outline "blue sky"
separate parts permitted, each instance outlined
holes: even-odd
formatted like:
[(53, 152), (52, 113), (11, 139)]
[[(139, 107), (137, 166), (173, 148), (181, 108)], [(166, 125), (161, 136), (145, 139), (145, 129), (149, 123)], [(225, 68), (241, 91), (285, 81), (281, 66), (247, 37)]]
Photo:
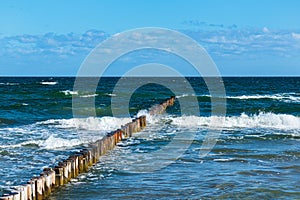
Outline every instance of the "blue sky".
[(300, 1), (294, 0), (280, 1), (268, 0), (212, 0), (208, 1), (194, 0), (118, 0), (57, 1), (10, 1), (2, 0), (0, 4), (0, 75), (47, 75), (51, 76), (76, 75), (81, 63), (91, 50), (101, 41), (113, 34), (130, 29), (144, 27), (162, 27), (177, 30), (188, 35), (204, 46), (217, 65), (222, 75), (250, 76), (255, 75), (300, 75)]

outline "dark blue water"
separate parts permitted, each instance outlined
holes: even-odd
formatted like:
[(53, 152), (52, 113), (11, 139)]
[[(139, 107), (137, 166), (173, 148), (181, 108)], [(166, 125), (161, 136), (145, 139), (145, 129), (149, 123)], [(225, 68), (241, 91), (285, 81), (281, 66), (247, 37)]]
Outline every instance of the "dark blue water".
[[(160, 116), (148, 117), (148, 125), (146, 129), (132, 138), (120, 143), (117, 148), (101, 158), (100, 162), (87, 173), (81, 175), (70, 183), (54, 192), (50, 199), (100, 199), (123, 198), (131, 199), (144, 198), (154, 199), (161, 198), (189, 199), (210, 198), (220, 199), (259, 198), (271, 198), (295, 199), (300, 198), (300, 91), (300, 78), (282, 77), (231, 78), (223, 78), (223, 83), (216, 79), (217, 83), (225, 85), (226, 102), (223, 95), (212, 97), (204, 81), (199, 78), (186, 78), (196, 93), (191, 93), (183, 88), (184, 82), (177, 78), (164, 78), (181, 92), (176, 94), (177, 98), (174, 106), (167, 109), (167, 113)], [(161, 85), (149, 84), (142, 86), (132, 94), (128, 89), (132, 83), (142, 83), (145, 78), (127, 78), (120, 93), (113, 93), (119, 78), (102, 78), (95, 92), (87, 91), (73, 91), (74, 78), (26, 77), (6, 77), (0, 79), (0, 178), (0, 193), (10, 186), (24, 183), (34, 175), (39, 174), (44, 167), (52, 166), (89, 142), (80, 136), (88, 135), (90, 140), (101, 137), (111, 130), (115, 130), (138, 114), (148, 114), (144, 110), (174, 94), (172, 91)], [(151, 157), (152, 153), (169, 145), (175, 135), (190, 133), (195, 136), (188, 141), (179, 141), (183, 144), (191, 143), (179, 157), (174, 156), (170, 164), (150, 173), (138, 173), (132, 170), (137, 159), (142, 160)], [(97, 116), (81, 116), (81, 118), (73, 118), (72, 96), (83, 102), (95, 99), (94, 105)], [(215, 146), (206, 157), (198, 157), (203, 142), (208, 131), (221, 133)], [(210, 125), (211, 120), (222, 116), (211, 116), (211, 100), (218, 101), (227, 108), (224, 124)], [(129, 105), (121, 102), (117, 109), (122, 110), (114, 116), (111, 109), (111, 99), (120, 95), (131, 96)], [(189, 110), (196, 110), (192, 101), (196, 97), (200, 110), (198, 115), (185, 116), (178, 101), (190, 102)], [(84, 78), (87, 87), (92, 84), (93, 78)], [(128, 107), (130, 116), (120, 112)], [(176, 154), (176, 150), (168, 152), (171, 156)], [(146, 163), (151, 167), (158, 163)]]

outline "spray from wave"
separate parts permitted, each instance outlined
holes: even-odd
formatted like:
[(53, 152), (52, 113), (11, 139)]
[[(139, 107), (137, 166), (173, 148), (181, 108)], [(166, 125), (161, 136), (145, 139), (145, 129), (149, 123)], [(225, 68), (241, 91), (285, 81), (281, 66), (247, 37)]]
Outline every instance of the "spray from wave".
[(287, 130), (300, 130), (300, 118), (292, 115), (285, 114), (281, 114), (267, 113), (261, 112), (258, 114), (248, 115), (243, 113), (239, 116), (231, 116), (225, 117), (224, 124), (215, 124), (211, 125), (212, 120), (217, 120), (221, 117), (216, 116), (206, 117), (194, 116), (168, 117), (173, 122), (170, 122), (174, 125), (181, 127), (193, 128), (206, 127), (214, 129), (215, 128), (231, 129), (240, 128), (257, 128)]
[(121, 125), (125, 124), (131, 121), (131, 118), (119, 118), (106, 116), (106, 117), (97, 118), (95, 117), (81, 118), (61, 119), (51, 119), (43, 122), (39, 122), (39, 124), (47, 125), (57, 127), (55, 128), (68, 129), (90, 130), (92, 131), (112, 131), (117, 129), (121, 127)]
[[(288, 103), (300, 103), (300, 97), (299, 93), (280, 93), (276, 94), (272, 94), (258, 95), (259, 94), (251, 95), (245, 95), (233, 96), (219, 97), (220, 98), (234, 99), (243, 100), (248, 100), (265, 99), (269, 99), (277, 101), (280, 101)], [(202, 95), (188, 94), (184, 94), (176, 97), (177, 98), (183, 98), (192, 96), (203, 97), (211, 98), (213, 96), (206, 94), (208, 95)], [(214, 97), (217, 98), (219, 98), (218, 97)]]

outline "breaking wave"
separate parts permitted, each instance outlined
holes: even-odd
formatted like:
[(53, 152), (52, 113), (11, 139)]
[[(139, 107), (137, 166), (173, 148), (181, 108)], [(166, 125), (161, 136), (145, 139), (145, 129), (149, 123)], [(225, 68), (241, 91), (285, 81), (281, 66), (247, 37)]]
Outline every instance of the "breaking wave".
[(219, 128), (229, 129), (242, 128), (266, 128), (270, 129), (291, 130), (300, 130), (300, 118), (296, 116), (285, 114), (281, 114), (267, 113), (261, 112), (258, 114), (248, 115), (244, 113), (239, 116), (229, 116), (224, 118), (224, 123), (219, 123), (221, 124), (216, 123), (210, 124), (215, 120), (222, 121), (222, 117), (214, 116), (209, 117), (193, 116), (171, 117), (170, 118), (172, 124), (182, 127), (189, 127), (196, 128), (200, 127)]

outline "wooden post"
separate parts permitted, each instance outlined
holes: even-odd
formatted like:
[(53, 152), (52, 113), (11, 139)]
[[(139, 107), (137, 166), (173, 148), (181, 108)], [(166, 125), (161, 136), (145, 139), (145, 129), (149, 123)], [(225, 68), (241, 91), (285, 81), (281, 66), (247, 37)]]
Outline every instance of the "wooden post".
[(122, 130), (118, 129), (117, 131), (118, 143), (122, 140)]
[(118, 132), (116, 130), (113, 134), (114, 140), (114, 141), (115, 146), (118, 142)]
[(105, 141), (105, 137), (102, 138), (102, 139), (98, 141), (99, 148), (100, 152), (100, 156), (105, 154), (106, 152)]
[(31, 183), (28, 182), (26, 185), (23, 186), (26, 186), (27, 193), (27, 197), (26, 200), (32, 200), (32, 187)]
[(14, 199), (19, 200), (27, 200), (27, 186), (22, 186), (24, 185), (20, 186), (12, 187), (13, 190), (11, 192), (13, 198), (11, 199), (16, 200)]
[(55, 184), (55, 172), (51, 169), (53, 168), (45, 168), (42, 174), (40, 175), (45, 177), (44, 189), (45, 187), (45, 196), (49, 196), (52, 190), (52, 188)]
[(78, 173), (79, 175), (78, 160), (78, 156), (74, 155), (70, 155), (68, 159), (71, 160), (72, 164), (72, 173), (74, 177), (73, 178), (77, 177)]
[(83, 161), (83, 155), (82, 154), (78, 154), (78, 165), (79, 173), (83, 173), (84, 171), (84, 167), (83, 164), (84, 166)]
[(98, 147), (94, 144), (90, 144), (88, 148), (88, 150), (90, 153), (91, 158), (90, 159), (90, 165), (92, 165), (97, 162), (98, 158), (97, 160), (98, 154), (97, 155), (98, 149)]
[(133, 130), (133, 126), (132, 122), (128, 124), (129, 128), (129, 137), (132, 137)]
[(3, 196), (4, 200), (13, 200), (14, 199), (13, 194), (4, 194)]
[(69, 157), (67, 160), (67, 162), (71, 163), (70, 164), (70, 168), (71, 166), (69, 173), (69, 178), (71, 179), (76, 177), (75, 172), (75, 161), (73, 160), (74, 159)]
[(67, 178), (69, 177), (68, 173), (69, 169), (68, 171), (68, 166), (66, 162), (59, 162), (58, 165), (60, 167), (63, 169), (63, 180), (64, 184), (68, 183), (69, 179)]
[(83, 155), (83, 170), (85, 173), (88, 169), (89, 165), (89, 153), (87, 149), (83, 149), (79, 152)]
[(42, 193), (44, 197), (49, 195), (51, 192), (51, 186), (52, 180), (49, 180), (49, 177), (47, 172), (45, 170), (44, 172), (40, 174), (40, 175), (43, 180), (43, 188), (44, 188)]
[(11, 191), (10, 195), (12, 195), (12, 199), (15, 200), (20, 200), (20, 191), (16, 190), (12, 190), (14, 191)]
[(44, 186), (43, 179), (42, 177), (38, 177), (35, 179), (36, 183), (36, 190), (35, 188), (36, 194), (36, 200), (43, 200), (43, 196)]
[(137, 132), (140, 132), (142, 128), (141, 127), (141, 118), (137, 118), (137, 130), (138, 128)]
[(36, 200), (36, 189), (35, 191), (36, 187), (36, 183), (34, 179), (30, 179), (32, 180), (28, 181), (29, 186), (30, 184), (31, 195), (31, 199), (29, 198), (30, 200), (33, 199), (31, 200)]
[(136, 131), (136, 119), (133, 119), (131, 123), (132, 127), (132, 133), (135, 133)]
[(87, 149), (88, 155), (88, 162), (89, 160), (88, 165), (89, 167), (93, 165), (94, 164), (93, 159), (93, 153), (94, 155), (93, 149)]
[(28, 200), (28, 198), (27, 185), (23, 185), (18, 188), (18, 189), (20, 192), (20, 199), (23, 200)]
[(112, 136), (108, 137), (109, 145), (109, 150), (112, 150), (115, 146), (115, 139), (114, 135), (110, 135)]
[(67, 159), (67, 160), (64, 161), (65, 164), (66, 162), (68, 173), (68, 182), (71, 180), (72, 176), (72, 168), (71, 161)]
[(59, 166), (57, 166), (54, 168), (55, 174), (55, 186), (60, 186), (64, 184), (63, 168)]

